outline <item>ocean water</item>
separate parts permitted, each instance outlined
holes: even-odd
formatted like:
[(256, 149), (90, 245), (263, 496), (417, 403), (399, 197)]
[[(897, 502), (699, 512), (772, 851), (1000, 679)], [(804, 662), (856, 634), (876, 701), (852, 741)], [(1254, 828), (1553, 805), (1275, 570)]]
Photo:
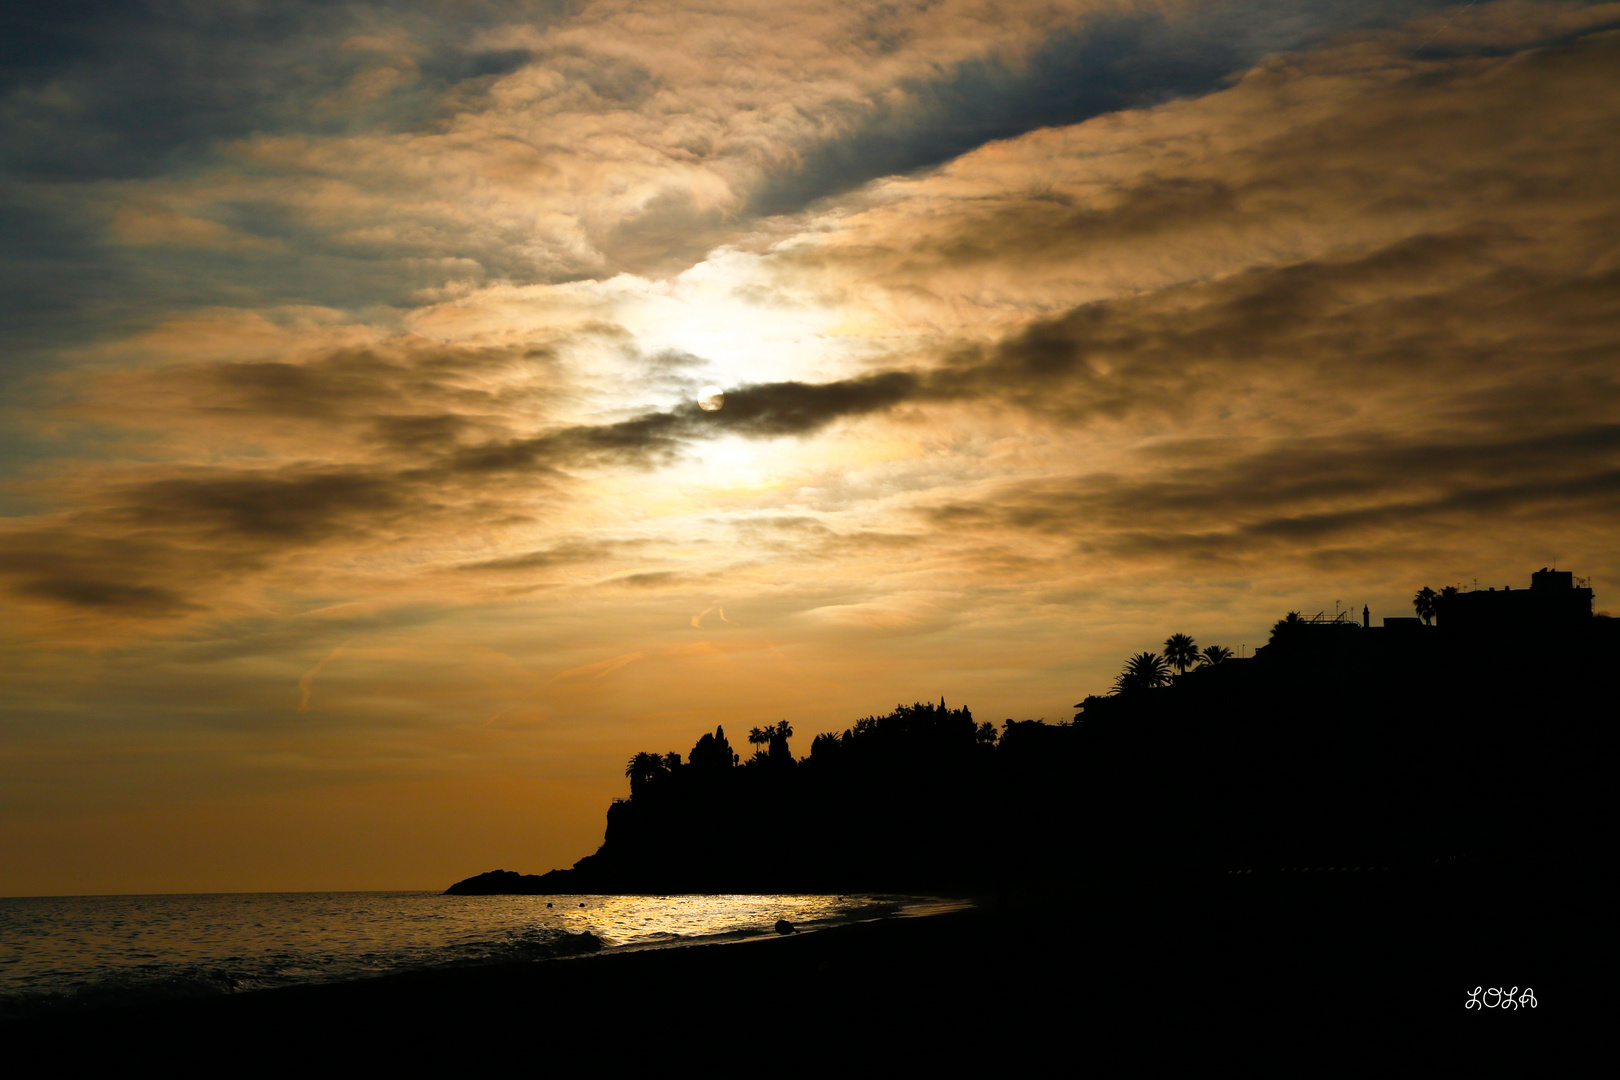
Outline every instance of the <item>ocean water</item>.
[(287, 985), (350, 980), (414, 969), (547, 960), (588, 950), (587, 931), (611, 950), (665, 948), (697, 943), (736, 941), (772, 934), (779, 918), (805, 931), (887, 916), (930, 914), (965, 905), (936, 898), (862, 895), (516, 896), (460, 897), (421, 892), (361, 892), (0, 898), (0, 1019), (166, 998), (234, 993)]

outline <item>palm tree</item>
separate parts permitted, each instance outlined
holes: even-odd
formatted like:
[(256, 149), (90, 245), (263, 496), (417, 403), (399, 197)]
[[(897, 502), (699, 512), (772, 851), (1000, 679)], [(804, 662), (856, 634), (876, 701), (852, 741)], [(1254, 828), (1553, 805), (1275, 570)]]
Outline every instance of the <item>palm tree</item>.
[(631, 799), (635, 798), (664, 766), (664, 759), (657, 755), (641, 751), (628, 761), (625, 774), (630, 781)]
[(1434, 611), (1436, 619), (1442, 614), (1447, 604), (1459, 594), (1459, 589), (1451, 584), (1442, 588), (1434, 603)]
[(776, 724), (763, 729), (767, 738), (769, 758), (779, 763), (784, 762), (792, 763), (792, 757), (788, 742), (793, 733), (790, 722), (784, 719)]
[(1297, 611), (1291, 611), (1284, 618), (1277, 621), (1272, 628), (1269, 643), (1276, 643), (1294, 640), (1306, 624)]
[(1191, 636), (1181, 633), (1177, 633), (1168, 638), (1164, 645), (1164, 658), (1177, 669), (1178, 674), (1184, 674), (1196, 661), (1198, 654), (1195, 642)]
[(1151, 652), (1144, 652), (1129, 659), (1124, 669), (1115, 682), (1113, 693), (1121, 694), (1166, 685), (1170, 680), (1170, 667), (1163, 657)]
[(753, 762), (773, 761), (778, 763), (792, 760), (788, 742), (793, 733), (790, 721), (784, 720), (778, 723), (752, 729), (748, 736), (749, 743), (759, 748), (749, 761)]
[(1217, 645), (1212, 645), (1206, 647), (1198, 656), (1198, 663), (1203, 666), (1214, 666), (1231, 659), (1233, 655), (1230, 649)]
[(1414, 607), (1418, 616), (1422, 619), (1425, 625), (1432, 624), (1436, 611), (1436, 602), (1439, 596), (1430, 588), (1425, 586), (1414, 595)]

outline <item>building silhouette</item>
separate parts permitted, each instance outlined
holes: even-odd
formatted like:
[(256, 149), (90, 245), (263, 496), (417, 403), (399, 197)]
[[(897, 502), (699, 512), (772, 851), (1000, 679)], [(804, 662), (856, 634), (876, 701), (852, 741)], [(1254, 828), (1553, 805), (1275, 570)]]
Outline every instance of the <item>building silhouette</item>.
[(1437, 621), (1447, 632), (1471, 635), (1524, 635), (1538, 633), (1560, 633), (1579, 628), (1592, 618), (1593, 590), (1585, 585), (1577, 585), (1572, 572), (1543, 568), (1531, 575), (1531, 588), (1515, 590), (1508, 586), (1455, 593), (1437, 601)]

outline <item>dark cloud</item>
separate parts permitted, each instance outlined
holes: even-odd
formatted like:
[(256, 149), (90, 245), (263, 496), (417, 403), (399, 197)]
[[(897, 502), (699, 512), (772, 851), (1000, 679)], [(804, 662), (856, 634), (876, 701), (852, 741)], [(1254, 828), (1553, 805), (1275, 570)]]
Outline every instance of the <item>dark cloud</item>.
[(206, 554), (187, 557), (165, 539), (146, 533), (110, 533), (104, 528), (96, 532), (96, 515), (82, 514), (57, 522), (33, 522), (0, 534), (0, 576), (13, 596), (26, 601), (42, 601), (68, 610), (115, 618), (166, 618), (204, 610), (190, 594), (212, 573), (226, 568)]
[(605, 561), (621, 551), (645, 546), (645, 541), (614, 540), (610, 541), (569, 541), (546, 548), (527, 552), (518, 555), (466, 564), (457, 568), (464, 571), (514, 571), (542, 569), (565, 565), (575, 565)]
[(428, 485), (398, 472), (292, 466), (258, 472), (194, 468), (181, 475), (103, 489), (98, 495), (105, 505), (60, 518), (31, 521), (0, 535), (0, 572), (15, 595), (130, 617), (170, 616), (205, 611), (204, 596), (215, 602), (232, 595), (236, 587), (281, 567), (311, 548), (336, 545), (361, 546), (428, 529), (443, 529), (454, 514)]
[(178, 594), (168, 589), (95, 578), (44, 578), (23, 583), (13, 590), (19, 595), (37, 597), (85, 608), (112, 610), (145, 616), (177, 615), (202, 609), (198, 606), (187, 602)]
[(409, 415), (380, 417), (374, 421), (375, 438), (380, 442), (398, 451), (427, 453), (444, 450), (461, 440), (474, 427), (467, 418), (458, 414), (437, 414), (433, 415)]
[(565, 467), (620, 465), (643, 467), (675, 461), (683, 444), (683, 416), (678, 413), (652, 413), (632, 419), (603, 425), (584, 425), (566, 428), (534, 438), (491, 441), (463, 448), (446, 458), (438, 467), (445, 476), (472, 476), (511, 473), (554, 473)]
[(406, 365), (371, 352), (358, 350), (341, 352), (306, 363), (274, 361), (210, 365), (199, 372), (182, 372), (182, 377), (198, 374), (214, 382), (243, 409), (280, 416), (312, 416), (327, 419), (352, 416), (357, 408), (374, 408), (386, 402), (402, 400), (400, 383), (412, 373)]
[[(399, 5), (384, 1), (329, 3), (241, 0), (226, 4), (195, 4), (157, 0), (71, 0), (30, 7), (8, 19), (0, 70), (1, 169), (29, 177), (79, 180), (151, 175), (193, 162), (221, 142), (260, 131), (343, 131), (355, 123), (396, 128), (428, 121), (439, 95), (456, 84), (509, 72), (528, 60), (527, 54), (516, 50), (489, 51), (473, 44), (479, 33), (513, 18), (544, 26), (578, 7), (572, 0), (489, 3)], [(361, 117), (314, 107), (320, 97), (341, 88), (368, 66), (384, 62), (372, 51), (346, 47), (352, 37), (404, 35), (412, 49), (412, 77), (399, 93)]]
[(1469, 530), (1522, 524), (1531, 529), (1556, 518), (1620, 525), (1620, 424), (1523, 438), (1484, 434), (1469, 441), (1455, 434), (1441, 441), (1370, 435), (1284, 439), (1251, 451), (1202, 444), (1192, 450), (1197, 464), (1173, 465), (1174, 447), (1160, 459), (1168, 465), (1142, 478), (1103, 474), (1003, 488), (982, 503), (944, 503), (928, 510), (926, 518), (943, 527), (995, 533), (1007, 529), (1071, 539), (1084, 551), (1115, 556), (1199, 557), (1241, 562), (1285, 552), (1293, 559), (1323, 546), (1343, 551), (1396, 534), (1419, 546)]
[(852, 133), (833, 138), (807, 153), (796, 171), (774, 177), (755, 193), (751, 209), (762, 214), (791, 212), (819, 198), (846, 193), (873, 179), (940, 164), (992, 140), (1011, 137), (1040, 127), (1073, 123), (1119, 109), (1214, 89), (1239, 63), (1226, 42), (1208, 42), (1202, 51), (1163, 49), (1166, 25), (1157, 15), (1117, 15), (1056, 36), (1025, 68), (995, 57), (970, 61), (939, 82), (903, 84), (903, 105), (874, 100)]
[(636, 573), (613, 579), (613, 583), (627, 585), (639, 588), (657, 587), (672, 584), (685, 579), (686, 576), (674, 571), (653, 571)]
[(1438, 406), (1454, 392), (1443, 379), (1458, 377), (1455, 392), (1471, 396), (1470, 409), (1499, 408), (1521, 390), (1546, 396), (1579, 386), (1585, 402), (1566, 401), (1586, 416), (1615, 402), (1616, 380), (1605, 375), (1610, 343), (1620, 331), (1620, 278), (1615, 271), (1533, 270), (1509, 262), (1519, 240), (1494, 229), (1457, 236), (1407, 238), (1358, 258), (1293, 264), (1138, 298), (1089, 304), (1031, 326), (989, 349), (963, 352), (923, 382), (927, 393), (939, 397), (999, 399), (1070, 422), (1147, 412), (1182, 416), (1284, 380), (1318, 380), (1313, 397), (1340, 385), (1355, 402), (1371, 384), (1429, 395)]
[(786, 383), (728, 391), (725, 410), (709, 422), (751, 436), (810, 432), (836, 418), (886, 410), (908, 402), (965, 402), (1009, 406), (1070, 424), (1146, 413), (1185, 418), (1247, 393), (1268, 392), (1284, 382), (1315, 381), (1317, 397), (1340, 385), (1354, 402), (1370, 384), (1430, 395), (1434, 408), (1486, 418), (1512, 417), (1522, 428), (1530, 399), (1558, 406), (1561, 424), (1611, 408), (1620, 389), (1612, 373), (1612, 343), (1620, 334), (1620, 272), (1599, 265), (1584, 271), (1545, 257), (1564, 254), (1502, 226), (1481, 224), (1446, 233), (1404, 237), (1362, 253), (1246, 271), (1218, 281), (1091, 303), (1033, 322), (996, 344), (948, 351), (941, 367), (917, 371), (892, 371), (820, 386)]
[(837, 420), (883, 411), (919, 396), (923, 387), (917, 375), (904, 371), (890, 371), (818, 385), (793, 381), (747, 385), (727, 390), (723, 409), (707, 414), (692, 408), (682, 410), (682, 415), (694, 430), (711, 429), (757, 437), (810, 434)]
[(709, 413), (690, 403), (612, 423), (568, 427), (531, 438), (490, 441), (462, 448), (444, 459), (440, 467), (449, 476), (561, 470), (570, 468), (621, 465), (649, 467), (674, 463), (691, 441), (732, 433), (756, 439), (811, 434), (840, 419), (880, 412), (918, 397), (923, 390), (917, 374), (891, 371), (845, 380), (817, 384), (792, 381), (745, 385), (727, 390), (723, 409)]
[(1202, 95), (1221, 88), (1229, 78), (1268, 53), (1307, 46), (1335, 33), (1383, 26), (1443, 3), (1308, 3), (1274, 0), (1236, 8), (1222, 4), (1169, 16), (1158, 10), (1111, 12), (1056, 32), (1030, 57), (1016, 62), (994, 55), (965, 62), (934, 82), (912, 81), (852, 112), (850, 130), (807, 151), (793, 171), (772, 177), (753, 194), (751, 209), (762, 214), (790, 212), (823, 197), (849, 192), (871, 180), (939, 165), (993, 140), (1011, 138), (1039, 128), (1070, 125), (1124, 109), (1149, 107), (1173, 98)]
[[(544, 347), (503, 348), (383, 347), (336, 349), (301, 362), (265, 361), (214, 364), (174, 370), (166, 375), (144, 376), (162, 384), (165, 380), (205, 402), (269, 415), (367, 421), (419, 419), (444, 420), (439, 417), (421, 418), (417, 411), (425, 407), (454, 408), (464, 421), (481, 413), (492, 413), (539, 396), (532, 376), (554, 363), (554, 351)], [(531, 375), (516, 388), (501, 393), (481, 384), (483, 377), (504, 373)]]
[(130, 492), (125, 514), (138, 526), (159, 525), (215, 537), (281, 544), (305, 544), (325, 539), (362, 523), (394, 518), (415, 507), (394, 478), (355, 470), (308, 471), (287, 468), (270, 474), (246, 473), (169, 478), (144, 484)]
[(442, 459), (463, 445), (496, 441), (517, 425), (528, 427), (543, 420), (566, 376), (558, 370), (553, 349), (538, 345), (504, 348), (456, 347), (398, 340), (363, 347), (328, 349), (299, 360), (231, 361), (108, 373), (89, 383), (70, 407), (84, 412), (120, 414), (132, 406), (165, 411), (171, 422), (214, 435), (222, 424), (231, 425), (234, 439), (262, 439), (282, 444), (293, 454), (344, 453), (363, 458), (368, 469), (393, 463)]

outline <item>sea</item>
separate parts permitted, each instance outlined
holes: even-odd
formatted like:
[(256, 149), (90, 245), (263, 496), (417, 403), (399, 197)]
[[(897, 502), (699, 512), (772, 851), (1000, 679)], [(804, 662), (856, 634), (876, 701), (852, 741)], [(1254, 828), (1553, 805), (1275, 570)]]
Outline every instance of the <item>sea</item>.
[(238, 993), (292, 985), (348, 981), (413, 970), (546, 961), (590, 951), (625, 951), (744, 941), (774, 935), (776, 922), (785, 919), (801, 932), (874, 919), (934, 914), (966, 906), (968, 902), (936, 897), (872, 895), (448, 896), (426, 891), (0, 898), (0, 1021), (156, 1000)]

